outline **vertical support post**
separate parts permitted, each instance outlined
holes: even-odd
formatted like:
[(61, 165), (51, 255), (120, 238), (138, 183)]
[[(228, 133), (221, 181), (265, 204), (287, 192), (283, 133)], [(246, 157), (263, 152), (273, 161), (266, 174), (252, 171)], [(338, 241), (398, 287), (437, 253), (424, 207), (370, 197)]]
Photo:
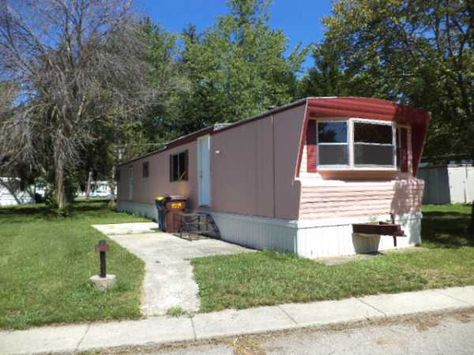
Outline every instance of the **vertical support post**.
[(109, 245), (107, 245), (106, 240), (100, 240), (98, 244), (97, 246), (96, 244), (96, 251), (99, 252), (99, 259), (100, 265), (99, 276), (102, 278), (106, 278), (107, 274), (106, 265), (106, 253), (109, 249)]
[(101, 251), (100, 254), (100, 272), (99, 274), (101, 278), (105, 278), (106, 276), (106, 253), (103, 251)]
[[(395, 217), (394, 213), (390, 213), (391, 221), (392, 224), (395, 224)], [(394, 234), (393, 239), (394, 243), (394, 247), (397, 247), (397, 238)]]

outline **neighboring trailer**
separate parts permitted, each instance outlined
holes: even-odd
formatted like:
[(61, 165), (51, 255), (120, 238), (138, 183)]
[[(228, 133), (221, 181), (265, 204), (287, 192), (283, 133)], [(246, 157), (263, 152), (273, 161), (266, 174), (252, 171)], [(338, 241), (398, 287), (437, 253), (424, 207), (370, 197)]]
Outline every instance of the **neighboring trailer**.
[(466, 203), (472, 203), (474, 200), (474, 166), (466, 164), (459, 164), (457, 165), (450, 165), (427, 167), (421, 167), (417, 176), (425, 181), (425, 187), (423, 203), (428, 204), (443, 204)]
[(24, 204), (35, 203), (33, 196), (26, 191), (21, 191), (19, 188), (19, 179), (3, 177), (0, 177), (0, 206), (11, 206)]
[(376, 236), (369, 237), (352, 234), (352, 224), (373, 221), (388, 221), (392, 213), (407, 237), (397, 237), (398, 246), (414, 245), (420, 242), (421, 205), (423, 182), (415, 178), (431, 114), (384, 100), (348, 97), (344, 98), (308, 98), (237, 123), (207, 128), (176, 140), (160, 150), (118, 166), (118, 209), (157, 218), (153, 199), (163, 193), (183, 195), (188, 198), (190, 209), (204, 211), (213, 217), (219, 229), (222, 239), (260, 249), (273, 249), (292, 252), (309, 258), (376, 251), (395, 247), (391, 237)]

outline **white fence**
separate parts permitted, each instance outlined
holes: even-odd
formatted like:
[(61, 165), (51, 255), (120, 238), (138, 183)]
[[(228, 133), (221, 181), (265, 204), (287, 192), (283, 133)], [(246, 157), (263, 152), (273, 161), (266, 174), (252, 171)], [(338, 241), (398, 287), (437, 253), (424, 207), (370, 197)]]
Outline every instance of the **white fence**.
[(425, 181), (425, 187), (423, 203), (430, 204), (471, 203), (474, 199), (474, 166), (468, 165), (447, 165), (449, 166), (427, 167), (421, 167), (417, 176)]

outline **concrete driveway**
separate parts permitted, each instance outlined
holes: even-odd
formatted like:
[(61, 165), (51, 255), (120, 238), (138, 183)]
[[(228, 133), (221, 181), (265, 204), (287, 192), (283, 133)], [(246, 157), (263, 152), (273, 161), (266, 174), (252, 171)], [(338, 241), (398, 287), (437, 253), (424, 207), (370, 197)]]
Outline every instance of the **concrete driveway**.
[(168, 233), (158, 232), (156, 223), (123, 223), (125, 224), (94, 225), (95, 228), (143, 260), (146, 264), (144, 284), (144, 299), (142, 303), (142, 312), (147, 316), (162, 315), (166, 313), (169, 308), (180, 306), (184, 311), (195, 312), (199, 310), (200, 304), (198, 293), (198, 286), (193, 277), (193, 272), (190, 259), (198, 257), (217, 255), (233, 254), (253, 251), (246, 248), (219, 240), (206, 238), (190, 241), (182, 239)]

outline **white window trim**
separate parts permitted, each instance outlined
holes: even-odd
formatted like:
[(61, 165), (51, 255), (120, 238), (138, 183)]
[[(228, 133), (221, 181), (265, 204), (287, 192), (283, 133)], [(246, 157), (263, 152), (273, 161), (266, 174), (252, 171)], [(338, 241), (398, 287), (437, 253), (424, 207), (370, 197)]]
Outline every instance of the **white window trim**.
[[(325, 120), (325, 119), (316, 121), (317, 125), (316, 130), (316, 143), (318, 147), (321, 145), (346, 145), (348, 148), (349, 160), (349, 164), (327, 165), (318, 165), (318, 169), (327, 167), (327, 170), (336, 169), (341, 169), (341, 170), (350, 168), (351, 157), (350, 156), (350, 135), (353, 133), (349, 133), (349, 125), (347, 125), (347, 143), (341, 143), (340, 142), (334, 143), (319, 143), (319, 128), (318, 126), (320, 122), (325, 123), (323, 122), (340, 123), (340, 122), (347, 123), (349, 120), (341, 118), (342, 119), (329, 119)], [(318, 148), (317, 152), (318, 156), (317, 157), (317, 162), (321, 161), (320, 160), (319, 155), (320, 152)]]
[[(389, 121), (384, 121), (372, 119), (367, 119), (354, 117), (348, 118), (342, 118), (337, 117), (329, 119), (318, 119), (316, 124), (328, 122), (347, 122), (347, 143), (319, 143), (319, 128), (316, 129), (316, 139), (317, 145), (348, 145), (349, 164), (327, 165), (318, 165), (318, 170), (324, 171), (325, 170), (352, 170), (365, 171), (369, 170), (384, 171), (399, 171), (397, 159), (397, 144), (398, 146), (396, 131), (398, 127), (405, 127), (405, 125), (399, 125), (395, 122)], [(392, 146), (393, 162), (395, 163), (391, 166), (373, 165), (355, 165), (354, 162), (354, 133), (353, 135), (354, 122), (392, 126), (392, 144), (387, 144), (369, 143), (366, 145)], [(318, 155), (317, 160), (319, 163), (319, 149), (317, 149)]]

